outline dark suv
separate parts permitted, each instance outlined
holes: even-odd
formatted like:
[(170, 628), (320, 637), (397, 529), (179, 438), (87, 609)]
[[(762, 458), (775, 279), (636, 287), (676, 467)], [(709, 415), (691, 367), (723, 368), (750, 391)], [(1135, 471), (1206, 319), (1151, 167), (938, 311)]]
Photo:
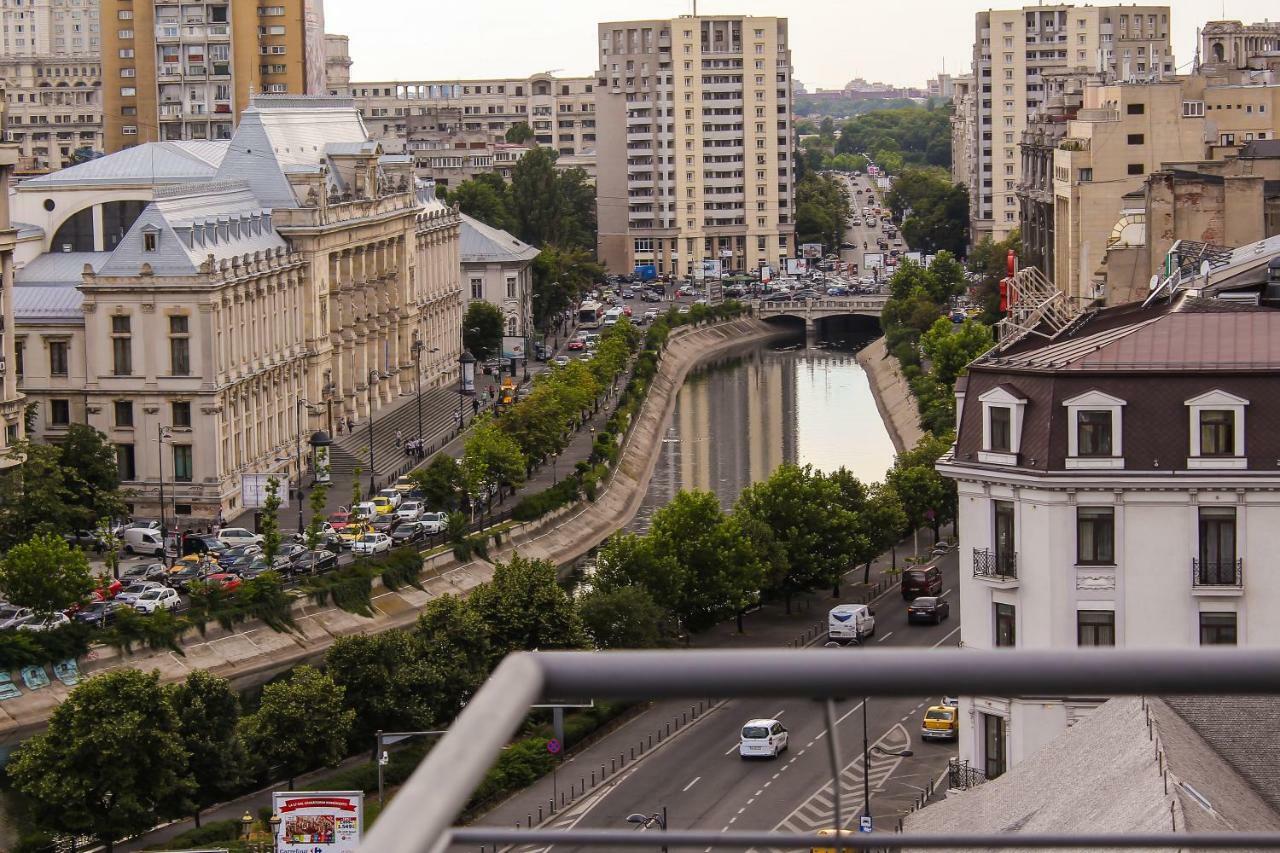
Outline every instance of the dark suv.
[(904, 600), (910, 600), (920, 596), (936, 596), (941, 594), (943, 590), (943, 583), (940, 570), (936, 565), (920, 567), (903, 570), (901, 584), (901, 592)]

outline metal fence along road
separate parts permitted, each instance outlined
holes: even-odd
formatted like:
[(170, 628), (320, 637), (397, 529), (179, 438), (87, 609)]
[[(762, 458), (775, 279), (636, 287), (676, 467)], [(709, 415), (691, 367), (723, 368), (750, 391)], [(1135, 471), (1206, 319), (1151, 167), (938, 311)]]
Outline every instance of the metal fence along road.
[[(864, 696), (917, 696), (930, 693), (1011, 696), (1081, 695), (1085, 696), (1280, 694), (1280, 650), (1199, 648), (1164, 651), (1093, 649), (1046, 651), (945, 649), (912, 650), (868, 649), (857, 655), (836, 655), (827, 650), (769, 650), (516, 653), (503, 661), (399, 792), (367, 836), (361, 850), (380, 853), (423, 853), (441, 850), (448, 844), (561, 844), (607, 848), (654, 847), (654, 836), (629, 830), (458, 828), (451, 825), (493, 761), (521, 725), (531, 705), (569, 695), (621, 700), (661, 698), (806, 697), (822, 701)], [(1280, 849), (1280, 833), (1061, 833), (955, 834), (938, 835), (878, 833), (841, 839), (842, 848), (947, 849), (1010, 848), (1162, 848)], [(830, 846), (814, 833), (675, 830), (662, 835), (667, 847), (798, 848)]]

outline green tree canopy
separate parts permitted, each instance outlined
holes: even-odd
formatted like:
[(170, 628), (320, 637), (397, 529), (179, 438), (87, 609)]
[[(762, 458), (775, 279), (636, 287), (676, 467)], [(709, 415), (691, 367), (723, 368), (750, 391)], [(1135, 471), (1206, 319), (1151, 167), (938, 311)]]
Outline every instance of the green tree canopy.
[(559, 586), (555, 564), (545, 560), (531, 560), (515, 555), (509, 562), (496, 564), (492, 579), (472, 591), (468, 601), (469, 606), (487, 628), (492, 650), (495, 656), (500, 657), (511, 651), (536, 649), (581, 648), (587, 643), (579, 615), (569, 595)]
[(465, 443), (461, 466), (468, 493), (473, 496), (485, 496), (488, 491), (504, 484), (519, 485), (525, 478), (526, 462), (516, 442), (508, 436), (491, 417), (478, 419)]
[(905, 166), (936, 166), (949, 169), (951, 164), (950, 129), (949, 109), (932, 109), (912, 104), (898, 109), (880, 109), (857, 116), (844, 124), (835, 147), (836, 153), (869, 153), (874, 161), (896, 174)]
[(667, 610), (675, 611), (680, 607), (687, 578), (684, 567), (671, 556), (657, 553), (652, 538), (625, 532), (620, 532), (609, 538), (598, 552), (593, 587), (605, 591), (616, 591), (634, 585), (644, 588), (658, 605)]
[(24, 543), (11, 547), (0, 563), (0, 589), (8, 600), (18, 606), (31, 608), (38, 615), (44, 617), (64, 610), (85, 598), (94, 589), (94, 582), (87, 559), (82, 551), (72, 547), (61, 537), (51, 533), (41, 533)]
[(592, 589), (578, 601), (578, 607), (585, 630), (599, 649), (633, 648), (653, 648), (664, 644), (667, 638), (665, 629), (669, 616), (653, 599), (643, 586), (626, 586), (613, 590)]
[(187, 765), (194, 784), (193, 807), (199, 825), (198, 810), (220, 801), (236, 793), (244, 778), (247, 759), (239, 734), (240, 708), (238, 698), (227, 680), (203, 670), (194, 670), (184, 681), (168, 687), (168, 697), (177, 725), (177, 730), (188, 756)]
[(408, 632), (393, 630), (375, 634), (339, 637), (325, 654), (325, 669), (344, 693), (347, 703), (355, 712), (351, 733), (355, 744), (366, 744), (378, 730), (399, 731), (427, 729), (432, 725), (436, 685), (435, 677), (418, 644)]
[(551, 244), (543, 248), (532, 264), (533, 278), (532, 310), (535, 325), (545, 332), (550, 328), (553, 319), (578, 301), (591, 285), (604, 277), (605, 269), (595, 261), (593, 251), (586, 248), (562, 248)]
[(435, 456), (426, 467), (416, 469), (408, 475), (418, 489), (423, 492), (425, 502), (432, 511), (448, 512), (457, 510), (465, 493), (465, 480), (462, 469), (456, 459), (443, 453)]
[(68, 475), (68, 483), (74, 496), (75, 526), (79, 529), (92, 529), (95, 523), (102, 519), (123, 518), (126, 508), (120, 489), (119, 468), (115, 448), (106, 435), (86, 424), (74, 423), (69, 426), (59, 446), (59, 463)]
[(468, 601), (457, 596), (445, 595), (429, 601), (414, 627), (413, 634), (424, 660), (436, 677), (437, 688), (433, 698), (434, 719), (441, 721), (451, 720), (486, 678), (495, 659), (489, 636), (489, 627)]
[(243, 728), (246, 745), (263, 770), (281, 773), (288, 777), (291, 785), (298, 774), (320, 767), (336, 764), (345, 754), (348, 736), (355, 721), (356, 712), (344, 706), (345, 690), (329, 676), (310, 666), (300, 666), (287, 679), (264, 686), (259, 710), (244, 718)]
[(921, 337), (921, 349), (930, 360), (934, 378), (948, 387), (954, 386), (956, 377), (962, 374), (968, 364), (992, 346), (993, 342), (990, 328), (968, 318), (957, 327), (949, 319), (941, 318)]
[(460, 211), (492, 227), (512, 233), (519, 227), (511, 212), (511, 189), (499, 174), (490, 172), (480, 174), (459, 184), (448, 195), (448, 202), (458, 207)]
[(533, 130), (527, 122), (517, 122), (506, 131), (505, 138), (508, 143), (517, 144), (523, 143), (533, 138), (535, 134)]
[(479, 361), (483, 362), (500, 353), (501, 340), (504, 326), (502, 312), (497, 306), (482, 300), (476, 300), (469, 304), (463, 318), (463, 345)]
[(196, 786), (188, 770), (188, 755), (175, 714), (157, 674), (127, 668), (114, 670), (84, 681), (53, 711), (47, 730), (25, 741), (5, 767), (14, 788), (29, 797), (37, 825), (55, 833), (93, 836), (111, 852), (117, 840), (151, 829), (158, 820), (181, 815)]

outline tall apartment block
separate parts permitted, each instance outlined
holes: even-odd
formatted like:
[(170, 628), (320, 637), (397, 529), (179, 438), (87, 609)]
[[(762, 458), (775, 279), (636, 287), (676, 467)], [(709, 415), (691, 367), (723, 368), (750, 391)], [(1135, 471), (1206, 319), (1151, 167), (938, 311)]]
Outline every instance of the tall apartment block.
[(972, 241), (988, 236), (1000, 241), (1018, 226), (1019, 210), (1017, 187), (1022, 178), (1018, 144), (1029, 119), (1045, 108), (1047, 100), (1046, 77), (1072, 71), (1104, 73), (1117, 80), (1149, 80), (1173, 73), (1175, 65), (1170, 46), (1170, 6), (1077, 6), (1057, 4), (976, 13), (972, 68), (977, 91), (971, 107), (976, 115), (968, 117), (978, 130), (969, 184)]
[(629, 272), (637, 265), (653, 264), (662, 274), (691, 275), (703, 260), (720, 261), (724, 271), (744, 271), (794, 256), (794, 165), (792, 161), (792, 72), (786, 18), (738, 16), (683, 16), (674, 19), (603, 23), (598, 26), (600, 66), (596, 79), (598, 256), (612, 272)]
[(0, 88), (4, 93), (8, 125), (7, 140), (17, 145), (16, 171), (21, 174), (48, 172), (71, 164), (76, 148), (102, 149), (102, 111), (99, 15), (97, 0), (0, 0), (3, 30), (0, 34)]
[(251, 93), (317, 94), (323, 91), (325, 72), (322, 0), (102, 0), (102, 57), (106, 151), (112, 152), (144, 142), (172, 140), (230, 140), (237, 117), (248, 104)]

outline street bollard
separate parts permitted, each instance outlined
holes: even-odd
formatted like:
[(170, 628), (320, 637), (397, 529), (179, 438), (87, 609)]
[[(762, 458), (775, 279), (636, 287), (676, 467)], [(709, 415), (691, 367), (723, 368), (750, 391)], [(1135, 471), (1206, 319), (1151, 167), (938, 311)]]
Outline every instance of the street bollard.
[(610, 763), (610, 774), (616, 772), (616, 766), (615, 759), (611, 758)]
[(686, 714), (682, 712), (682, 723), (680, 724), (686, 724), (687, 722), (687, 714)]
[(596, 782), (596, 777), (594, 769), (591, 773), (591, 786), (595, 788)]
[(669, 721), (666, 725), (666, 732), (667, 736), (669, 736), (671, 731), (671, 724)]
[(630, 758), (633, 762), (635, 759), (635, 750), (633, 746), (630, 751)]
[(532, 824), (532, 814), (530, 813), (527, 817), (527, 828), (531, 828)]
[(653, 741), (653, 736), (649, 734), (648, 741), (648, 747), (652, 749)]
[(600, 776), (602, 780), (607, 777), (605, 775), (605, 771), (603, 763), (602, 764), (600, 770)]
[(541, 805), (539, 805), (538, 817), (540, 824), (543, 820), (543, 809)]
[(560, 792), (560, 807), (563, 808), (565, 801), (565, 794), (564, 792)]
[(580, 788), (583, 794), (585, 792), (586, 787), (585, 780), (585, 776), (581, 777), (581, 781)]

